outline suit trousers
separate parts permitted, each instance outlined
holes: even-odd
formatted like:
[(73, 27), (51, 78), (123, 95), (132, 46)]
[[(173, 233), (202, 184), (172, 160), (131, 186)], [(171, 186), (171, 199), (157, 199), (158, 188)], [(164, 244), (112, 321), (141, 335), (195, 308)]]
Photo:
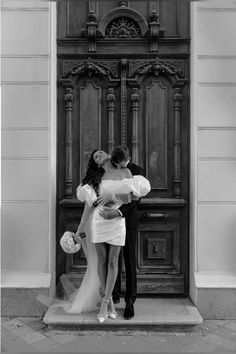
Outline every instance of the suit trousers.
[(115, 286), (113, 292), (113, 296), (114, 300), (119, 298), (120, 296), (121, 269), (122, 267), (122, 254), (124, 259), (126, 279), (125, 302), (134, 303), (136, 299), (137, 293), (137, 287), (136, 264), (136, 248), (137, 232), (137, 228), (129, 228), (126, 232), (126, 241), (121, 253), (119, 264), (119, 270), (118, 275)]

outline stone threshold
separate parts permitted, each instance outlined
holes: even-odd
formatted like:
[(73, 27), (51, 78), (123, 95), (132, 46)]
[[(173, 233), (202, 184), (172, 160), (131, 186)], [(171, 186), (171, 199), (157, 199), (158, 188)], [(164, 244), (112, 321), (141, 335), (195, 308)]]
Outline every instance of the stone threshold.
[(55, 303), (50, 306), (43, 319), (43, 322), (50, 328), (88, 330), (119, 330), (124, 329), (131, 330), (138, 329), (159, 330), (175, 328), (176, 329), (191, 330), (203, 322), (202, 318), (197, 309), (188, 298), (172, 298), (168, 299), (164, 298), (159, 299), (149, 298), (138, 298), (135, 303), (135, 317), (126, 321), (123, 316), (125, 305), (123, 298), (120, 303), (116, 305), (118, 316), (115, 320), (109, 318), (108, 320), (101, 324), (96, 319), (98, 311), (94, 312), (79, 314), (74, 314), (66, 313), (64, 309), (65, 304)]

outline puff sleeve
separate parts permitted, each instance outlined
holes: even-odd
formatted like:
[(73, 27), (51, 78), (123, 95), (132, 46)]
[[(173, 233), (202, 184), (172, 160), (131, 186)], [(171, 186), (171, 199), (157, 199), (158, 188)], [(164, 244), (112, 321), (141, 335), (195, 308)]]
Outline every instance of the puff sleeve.
[(96, 194), (94, 190), (90, 185), (86, 184), (84, 185), (79, 185), (77, 188), (76, 194), (78, 199), (82, 202), (85, 202), (91, 207), (97, 198)]
[(145, 196), (147, 194), (151, 191), (151, 187), (149, 182), (146, 178), (141, 175), (134, 175), (133, 178), (126, 178), (122, 180), (124, 190), (127, 190), (125, 189), (130, 188), (131, 192), (136, 196), (140, 198), (141, 197)]

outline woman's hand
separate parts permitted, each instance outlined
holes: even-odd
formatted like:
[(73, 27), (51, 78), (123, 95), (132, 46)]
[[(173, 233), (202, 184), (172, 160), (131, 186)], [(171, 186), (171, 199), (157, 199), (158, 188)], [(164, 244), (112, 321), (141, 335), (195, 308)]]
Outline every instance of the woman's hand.
[(80, 230), (78, 227), (76, 234), (75, 232), (74, 240), (77, 244), (78, 243), (80, 242), (82, 238), (86, 237), (86, 236), (85, 232), (80, 231)]

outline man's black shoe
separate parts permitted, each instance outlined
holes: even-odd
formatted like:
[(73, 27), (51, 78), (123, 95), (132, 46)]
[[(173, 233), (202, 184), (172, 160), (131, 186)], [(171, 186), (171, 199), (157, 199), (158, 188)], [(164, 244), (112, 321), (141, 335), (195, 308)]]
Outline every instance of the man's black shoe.
[(123, 317), (128, 320), (134, 317), (134, 308), (133, 304), (129, 303), (126, 303), (126, 306)]

